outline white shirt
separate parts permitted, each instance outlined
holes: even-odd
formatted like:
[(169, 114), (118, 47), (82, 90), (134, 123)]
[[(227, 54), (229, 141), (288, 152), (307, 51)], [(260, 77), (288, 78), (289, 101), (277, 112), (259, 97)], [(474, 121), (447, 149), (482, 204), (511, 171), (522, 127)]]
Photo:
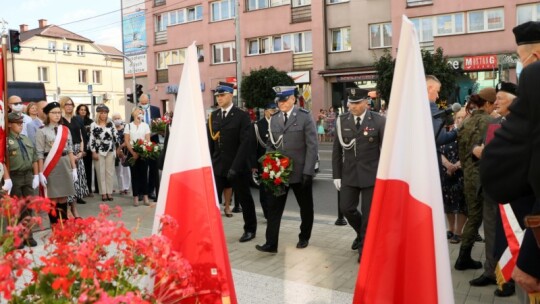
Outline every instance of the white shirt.
[[(287, 113), (286, 111), (287, 116), (287, 120), (291, 118), (291, 115), (294, 109), (294, 105)], [(285, 117), (284, 115), (284, 119), (285, 121)]]
[(126, 125), (125, 129), (124, 134), (129, 134), (130, 136), (130, 140), (132, 144), (139, 139), (145, 139), (145, 135), (151, 133), (150, 130), (149, 125), (143, 122), (141, 122), (138, 126), (133, 123), (135, 122), (132, 122), (127, 125)]
[(225, 117), (229, 114), (231, 109), (232, 109), (233, 105), (233, 103), (231, 103), (228, 107), (224, 109), (222, 107), (221, 111), (221, 115), (223, 118), (223, 112), (226, 111), (226, 113)]
[(27, 124), (32, 123), (33, 119), (31, 117), (24, 113), (22, 113), (23, 119), (23, 130), (22, 128), (21, 134), (28, 136), (27, 129)]

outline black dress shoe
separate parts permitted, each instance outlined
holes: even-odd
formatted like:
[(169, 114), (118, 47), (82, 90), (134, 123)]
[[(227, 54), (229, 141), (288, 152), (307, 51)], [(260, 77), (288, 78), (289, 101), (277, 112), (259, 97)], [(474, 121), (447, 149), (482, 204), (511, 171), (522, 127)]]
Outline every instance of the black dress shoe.
[(148, 198), (152, 200), (157, 200), (157, 197), (155, 195), (151, 194), (152, 195), (148, 195)]
[(483, 275), (483, 274), (479, 276), (479, 277), (469, 281), (469, 284), (472, 286), (479, 286), (496, 285), (497, 283), (497, 281), (493, 278), (491, 278)]
[(251, 240), (255, 238), (256, 234), (252, 232), (245, 232), (241, 237), (239, 240), (239, 242), (246, 242)]
[(80, 204), (85, 204), (88, 203), (81, 198), (77, 198), (77, 203)]
[(507, 297), (511, 296), (515, 294), (515, 283), (512, 281), (505, 283), (502, 285), (502, 289), (499, 289), (499, 288), (494, 291), (494, 295), (498, 297)]
[(233, 214), (234, 213), (240, 213), (242, 212), (242, 208), (238, 205), (236, 206), (232, 209)]
[(296, 248), (301, 249), (306, 248), (308, 246), (309, 242), (308, 240), (304, 240), (300, 239), (297, 244), (296, 247)]
[(358, 235), (353, 242), (351, 248), (351, 250), (358, 250), (360, 242)]
[(267, 244), (263, 244), (265, 245), (255, 245), (256, 249), (262, 252), (273, 253), (277, 253), (277, 248), (274, 247)]

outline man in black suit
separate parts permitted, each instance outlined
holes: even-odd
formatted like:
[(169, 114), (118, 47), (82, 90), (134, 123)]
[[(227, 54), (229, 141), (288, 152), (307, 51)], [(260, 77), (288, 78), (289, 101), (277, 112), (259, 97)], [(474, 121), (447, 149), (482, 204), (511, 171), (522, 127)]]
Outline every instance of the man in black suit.
[[(518, 47), (517, 52), (521, 62), (524, 67), (519, 78), (518, 97), (510, 107), (510, 114), (506, 115), (506, 120), (496, 132), (494, 137), (484, 149), (480, 166), (480, 176), (485, 193), (497, 202), (511, 202), (532, 194), (536, 200), (530, 214), (540, 214), (540, 119), (540, 91), (537, 86), (540, 81), (540, 22), (528, 22), (518, 26), (513, 29)], [(540, 292), (540, 239), (536, 240), (530, 227), (526, 232), (520, 248), (518, 259), (512, 276), (516, 283), (525, 293), (520, 291), (522, 301), (528, 303), (527, 294)]]
[[(159, 171), (158, 167), (157, 160), (148, 160), (149, 169), (148, 184), (148, 188), (149, 198), (154, 200), (156, 203), (159, 190)], [(149, 104), (149, 96), (143, 93), (139, 99), (139, 106), (143, 111), (143, 121), (151, 127), (152, 123), (152, 120), (156, 119), (161, 118), (160, 109), (157, 107)], [(159, 143), (159, 134), (152, 134), (151, 139), (152, 142)]]
[(239, 241), (245, 242), (255, 238), (257, 225), (254, 203), (250, 190), (250, 157), (254, 152), (254, 143), (250, 137), (250, 131), (251, 125), (249, 117), (247, 113), (241, 110), (232, 103), (233, 93), (234, 89), (232, 84), (228, 83), (220, 82), (215, 91), (216, 96), (219, 109), (211, 113), (208, 123), (208, 137), (213, 168), (219, 200), (221, 204), (221, 194), (225, 188), (232, 187), (235, 194), (241, 204), (244, 222), (244, 232)]
[[(337, 135), (333, 145), (332, 162), (333, 176), (335, 187), (340, 193), (340, 209), (358, 235), (352, 247), (358, 246), (359, 256), (359, 262), (362, 253), (363, 245), (367, 228), (380, 154), (383, 138), (386, 118), (370, 110), (368, 91), (357, 88), (350, 88), (348, 94), (348, 102), (349, 112), (339, 116), (336, 122), (336, 129)], [(360, 194), (362, 195), (361, 214), (358, 210)]]
[[(253, 125), (254, 136), (256, 141), (256, 151), (252, 166), (253, 170), (260, 174), (261, 165), (258, 161), (266, 152), (268, 141), (269, 136), (268, 131), (268, 127), (270, 118), (277, 110), (277, 104), (273, 102), (266, 104), (264, 111), (264, 117), (258, 121)], [(259, 194), (261, 206), (263, 211), (264, 216), (266, 220), (268, 214), (267, 197), (267, 191), (262, 182), (259, 186)]]

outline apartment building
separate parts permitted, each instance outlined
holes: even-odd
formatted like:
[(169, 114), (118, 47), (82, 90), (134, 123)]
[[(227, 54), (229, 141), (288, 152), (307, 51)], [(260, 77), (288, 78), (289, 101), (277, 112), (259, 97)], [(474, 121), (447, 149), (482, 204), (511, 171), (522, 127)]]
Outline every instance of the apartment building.
[(392, 27), (394, 35), (392, 41), (393, 53), (395, 54), (399, 40), (399, 34), (403, 15), (408, 16), (415, 24), (422, 47), (428, 49), (443, 48), (445, 55), (449, 57), (448, 63), (460, 74), (455, 90), (459, 102), (463, 103), (467, 95), (484, 87), (495, 86), (500, 80), (516, 82), (522, 67), (518, 60), (514, 37), (512, 30), (515, 26), (531, 20), (536, 21), (540, 20), (540, 4), (536, 1), (527, 0), (453, 1), (418, 0), (392, 0)]
[(48, 25), (45, 19), (38, 20), (39, 27), (29, 30), (27, 24), (20, 25), (20, 36), (22, 48), (20, 54), (11, 54), (7, 56), (7, 81), (44, 82), (48, 101), (57, 100), (59, 96), (70, 96), (76, 104), (90, 104), (93, 98), (97, 104), (105, 102), (114, 112), (124, 112), (125, 100), (124, 96), (123, 67), (122, 53), (112, 46), (99, 45), (84, 37), (55, 25)]

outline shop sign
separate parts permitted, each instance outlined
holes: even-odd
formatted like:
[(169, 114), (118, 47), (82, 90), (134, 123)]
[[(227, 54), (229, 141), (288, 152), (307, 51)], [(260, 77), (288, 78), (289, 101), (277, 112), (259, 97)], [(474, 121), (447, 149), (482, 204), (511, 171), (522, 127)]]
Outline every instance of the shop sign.
[(360, 74), (358, 75), (352, 75), (338, 76), (337, 78), (337, 82), (352, 82), (363, 81), (376, 80), (378, 79), (378, 75), (376, 74)]
[(483, 70), (496, 69), (498, 64), (497, 59), (497, 55), (484, 55), (480, 56), (464, 56), (464, 63), (463, 70), (468, 71), (474, 71)]
[[(179, 86), (177, 85), (167, 85), (166, 90), (166, 94), (177, 94)], [(205, 85), (202, 81), (200, 84), (200, 88), (202, 92), (203, 91), (205, 90)]]
[(310, 83), (310, 71), (295, 71), (291, 72), (286, 73), (294, 80), (296, 84), (303, 84)]

